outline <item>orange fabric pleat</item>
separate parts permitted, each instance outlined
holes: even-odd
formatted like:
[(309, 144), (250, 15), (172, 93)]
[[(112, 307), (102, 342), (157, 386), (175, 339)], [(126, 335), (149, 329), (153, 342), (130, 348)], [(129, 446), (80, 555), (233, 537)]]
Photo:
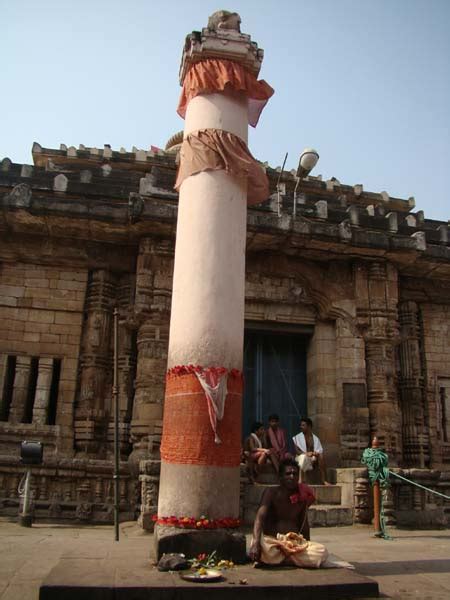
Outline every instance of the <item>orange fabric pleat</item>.
[(249, 124), (256, 127), (261, 113), (270, 97), (273, 95), (274, 91), (268, 83), (263, 80), (258, 81), (255, 76), (238, 63), (224, 59), (205, 59), (191, 65), (184, 79), (181, 96), (177, 110), (178, 114), (183, 118), (185, 117), (187, 106), (191, 99), (200, 94), (208, 94), (227, 91), (244, 92), (248, 96)]
[(247, 205), (257, 204), (269, 198), (269, 184), (267, 176), (263, 169), (251, 154), (247, 146), (238, 136), (222, 130), (210, 129), (205, 129), (191, 133), (184, 139), (180, 152), (180, 162), (175, 185), (175, 189), (179, 189), (183, 181), (188, 177), (207, 170), (224, 170), (247, 187)]

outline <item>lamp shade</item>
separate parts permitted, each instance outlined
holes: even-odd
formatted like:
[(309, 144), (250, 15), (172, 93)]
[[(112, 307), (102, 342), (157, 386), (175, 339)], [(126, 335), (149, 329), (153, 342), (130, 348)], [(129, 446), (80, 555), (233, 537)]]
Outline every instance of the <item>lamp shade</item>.
[(304, 177), (314, 168), (318, 161), (319, 155), (317, 151), (311, 148), (305, 148), (301, 154), (299, 160), (299, 164), (297, 172), (297, 177)]
[(23, 441), (21, 444), (21, 463), (26, 465), (37, 464), (41, 464), (43, 457), (43, 445), (41, 442), (29, 441)]

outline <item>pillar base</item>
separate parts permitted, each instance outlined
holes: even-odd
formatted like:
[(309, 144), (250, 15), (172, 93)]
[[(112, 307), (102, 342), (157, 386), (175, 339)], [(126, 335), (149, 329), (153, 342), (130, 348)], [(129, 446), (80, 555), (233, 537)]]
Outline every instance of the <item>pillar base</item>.
[(158, 561), (164, 553), (182, 553), (188, 558), (192, 558), (201, 553), (209, 554), (216, 550), (218, 558), (222, 559), (231, 560), (237, 564), (242, 564), (248, 561), (246, 553), (246, 539), (244, 534), (236, 530), (224, 529), (204, 530), (182, 529), (174, 527), (168, 527), (157, 524), (154, 531), (155, 549), (155, 553)]
[(33, 519), (32, 515), (24, 515), (20, 514), (19, 517), (19, 525), (23, 526), (24, 527), (32, 527)]

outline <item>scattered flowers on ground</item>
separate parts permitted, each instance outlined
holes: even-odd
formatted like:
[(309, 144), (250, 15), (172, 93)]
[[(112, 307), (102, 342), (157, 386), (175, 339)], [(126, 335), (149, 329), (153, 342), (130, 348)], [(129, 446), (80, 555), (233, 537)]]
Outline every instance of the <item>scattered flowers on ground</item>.
[(209, 554), (205, 553), (201, 553), (196, 557), (187, 561), (191, 564), (191, 568), (197, 571), (198, 574), (206, 574), (207, 569), (215, 568), (220, 570), (227, 569), (234, 567), (233, 561), (221, 559), (217, 558), (217, 551), (213, 551), (213, 552)]

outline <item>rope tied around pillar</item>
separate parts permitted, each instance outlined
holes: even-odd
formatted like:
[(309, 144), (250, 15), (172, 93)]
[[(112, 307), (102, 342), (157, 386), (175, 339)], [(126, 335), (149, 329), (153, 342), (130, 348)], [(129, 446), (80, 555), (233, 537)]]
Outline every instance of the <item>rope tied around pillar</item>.
[(384, 507), (383, 490), (386, 490), (390, 485), (389, 480), (388, 457), (387, 453), (379, 447), (377, 438), (375, 437), (372, 442), (372, 447), (364, 450), (361, 461), (367, 468), (369, 480), (374, 492), (374, 526), (376, 530), (375, 536), (388, 540), (392, 539), (388, 534), (386, 530), (386, 521), (384, 511)]

